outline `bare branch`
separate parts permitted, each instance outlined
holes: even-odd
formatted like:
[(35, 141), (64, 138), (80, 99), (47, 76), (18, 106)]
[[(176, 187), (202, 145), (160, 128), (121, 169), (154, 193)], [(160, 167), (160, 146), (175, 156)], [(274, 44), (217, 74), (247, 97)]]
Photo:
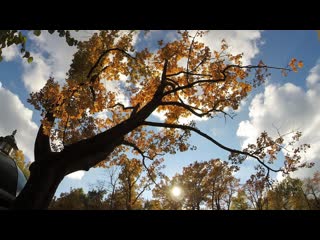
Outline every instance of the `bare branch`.
[(114, 107), (118, 106), (122, 107), (123, 110), (128, 110), (132, 109), (132, 110), (136, 108), (132, 106), (128, 107), (126, 107), (122, 104), (120, 103), (116, 103), (116, 104), (110, 107), (110, 108), (114, 108)]
[(157, 127), (172, 128), (180, 129), (185, 130), (189, 130), (197, 133), (203, 137), (207, 139), (219, 147), (229, 152), (234, 153), (245, 155), (251, 157), (255, 159), (262, 165), (266, 168), (269, 169), (274, 172), (279, 172), (284, 170), (280, 169), (276, 169), (278, 170), (272, 168), (267, 165), (256, 156), (247, 152), (241, 151), (227, 147), (217, 141), (208, 135), (197, 129), (193, 127), (185, 125), (173, 124), (165, 123), (161, 123), (145, 121), (142, 124), (144, 125)]

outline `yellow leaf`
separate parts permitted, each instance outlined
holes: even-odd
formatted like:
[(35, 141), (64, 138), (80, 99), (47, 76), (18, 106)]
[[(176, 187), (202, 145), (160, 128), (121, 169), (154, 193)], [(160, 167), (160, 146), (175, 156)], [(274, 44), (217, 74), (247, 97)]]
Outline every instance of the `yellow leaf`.
[(302, 63), (304, 62), (300, 61), (298, 63), (298, 67), (301, 68), (302, 68), (304, 64)]

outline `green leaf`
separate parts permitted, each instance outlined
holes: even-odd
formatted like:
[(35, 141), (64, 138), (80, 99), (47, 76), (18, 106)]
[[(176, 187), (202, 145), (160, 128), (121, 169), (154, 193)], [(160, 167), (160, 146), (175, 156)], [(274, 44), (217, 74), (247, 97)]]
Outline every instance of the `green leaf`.
[(69, 46), (73, 46), (74, 44), (74, 40), (69, 38), (67, 38), (66, 41)]
[(27, 63), (31, 63), (33, 61), (33, 57), (29, 57), (27, 61), (29, 62)]
[(3, 59), (3, 58), (0, 54), (0, 63)]
[(40, 36), (41, 32), (41, 30), (35, 30), (33, 31), (34, 35), (39, 36)]
[(30, 52), (27, 51), (27, 53), (26, 51), (23, 57), (25, 58), (29, 58), (30, 56)]

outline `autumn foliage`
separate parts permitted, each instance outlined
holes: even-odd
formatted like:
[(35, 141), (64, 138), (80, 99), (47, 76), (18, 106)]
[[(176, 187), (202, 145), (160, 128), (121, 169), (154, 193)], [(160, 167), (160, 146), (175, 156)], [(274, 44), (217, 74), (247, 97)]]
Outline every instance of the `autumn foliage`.
[[(133, 40), (135, 32), (111, 30), (94, 34), (88, 41), (80, 42), (64, 83), (58, 82), (51, 77), (41, 91), (31, 94), (29, 101), (42, 114), (43, 120), (35, 143), (35, 162), (30, 168), (31, 176), (16, 205), (25, 208), (43, 208), (47, 207), (58, 185), (65, 175), (78, 170), (87, 170), (93, 167), (103, 167), (120, 164), (125, 161), (129, 164), (136, 164), (137, 168), (145, 168), (149, 178), (154, 179), (158, 174), (156, 170), (163, 160), (163, 155), (196, 149), (187, 142), (192, 133), (198, 134), (217, 146), (231, 153), (230, 159), (235, 163), (241, 163), (247, 157), (255, 158), (266, 170), (289, 172), (303, 166), (298, 158), (290, 156), (286, 159), (284, 168), (272, 169), (269, 165), (275, 160), (275, 156), (281, 149), (282, 139), (271, 140), (266, 133), (262, 134), (257, 145), (252, 145), (242, 151), (236, 150), (223, 145), (207, 134), (198, 129), (196, 122), (192, 121), (184, 124), (182, 120), (194, 116), (205, 118), (211, 118), (221, 115), (227, 117), (230, 111), (236, 110), (254, 87), (261, 85), (272, 69), (286, 72), (295, 71), (304, 64), (293, 59), (287, 67), (276, 67), (267, 65), (261, 61), (255, 65), (242, 65), (243, 54), (232, 55), (229, 51), (227, 42), (222, 40), (220, 50), (213, 50), (201, 40), (206, 31), (178, 31), (178, 37), (170, 42), (159, 41), (156, 50), (145, 48), (137, 50)], [(223, 206), (218, 202), (225, 197), (224, 189), (219, 195), (211, 193), (211, 200), (201, 197), (196, 204), (201, 200), (219, 209)], [(163, 121), (155, 122), (152, 114), (157, 112), (163, 114)], [(228, 188), (235, 183), (230, 176)], [(210, 166), (206, 171), (214, 171), (216, 166)], [(39, 186), (32, 185), (32, 181), (37, 182)], [(38, 182), (49, 182), (47, 186)], [(138, 157), (130, 161), (132, 155)], [(230, 208), (230, 198), (228, 203), (226, 208)], [(266, 154), (271, 158), (265, 159)], [(40, 191), (43, 198), (39, 198)], [(43, 175), (39, 174), (40, 168)]]

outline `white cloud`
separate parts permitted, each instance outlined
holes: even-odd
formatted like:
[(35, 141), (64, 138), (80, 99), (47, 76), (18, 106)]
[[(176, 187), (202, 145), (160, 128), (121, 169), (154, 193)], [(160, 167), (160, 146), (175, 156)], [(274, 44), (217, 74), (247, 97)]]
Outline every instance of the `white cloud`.
[[(59, 37), (57, 33), (50, 34), (46, 31), (42, 31), (41, 35), (37, 37), (30, 33), (29, 37), (32, 43), (32, 49), (31, 53), (35, 60), (30, 64), (25, 61), (23, 61), (24, 72), (22, 78), (26, 87), (30, 91), (37, 91), (41, 89), (45, 84), (49, 77), (49, 76), (53, 76), (58, 82), (63, 83), (66, 77), (66, 74), (69, 69), (72, 62), (73, 56), (76, 51), (77, 50), (75, 46), (70, 47), (66, 42), (64, 37)], [(87, 40), (98, 30), (82, 30), (77, 32), (71, 30), (71, 34), (75, 39), (83, 41)], [(136, 44), (138, 33), (133, 38), (133, 43)]]
[[(35, 60), (29, 65), (24, 59), (23, 64), (24, 70), (22, 78), (26, 87), (30, 91), (37, 91), (41, 89), (44, 85), (50, 76), (53, 76), (57, 81), (61, 83), (65, 81), (67, 70), (68, 72), (71, 62), (72, 64), (73, 54), (77, 51), (75, 46), (70, 47), (66, 42), (64, 37), (59, 37), (56, 33), (51, 35), (46, 31), (42, 31), (41, 35), (37, 37), (30, 33), (29, 37), (33, 45), (31, 47), (31, 53)], [(80, 31), (72, 34), (74, 37), (80, 40), (86, 40), (92, 35), (94, 31)]]
[(320, 169), (320, 135), (319, 137), (320, 121), (319, 105), (320, 99), (320, 63), (311, 69), (309, 76), (306, 79), (307, 89), (306, 91), (300, 87), (291, 83), (280, 85), (271, 84), (267, 85), (264, 92), (256, 95), (251, 102), (249, 109), (249, 120), (240, 122), (238, 129), (237, 134), (243, 141), (242, 147), (246, 146), (250, 142), (254, 143), (260, 132), (265, 130), (271, 135), (275, 136), (276, 132), (275, 126), (280, 129), (281, 134), (295, 130), (302, 131), (301, 143), (311, 143), (311, 149), (303, 156), (304, 161), (312, 161), (316, 163), (315, 167), (311, 169), (300, 169), (292, 175), (298, 177), (304, 177), (311, 176), (312, 172)]
[(18, 47), (14, 44), (15, 45), (12, 45), (3, 49), (2, 50), (2, 56), (4, 61), (11, 61), (15, 59), (16, 57), (20, 55)]
[(0, 130), (0, 136), (5, 136), (11, 134), (14, 129), (17, 129), (17, 133), (15, 137), (18, 145), (19, 149), (23, 150), (24, 154), (32, 161), (34, 160), (34, 155), (33, 151), (34, 147), (34, 142), (37, 134), (38, 126), (32, 121), (32, 117), (33, 113), (30, 109), (26, 108), (17, 95), (2, 87), (0, 87), (0, 108), (3, 114), (0, 114), (0, 123), (1, 121)]
[(41, 54), (32, 52), (32, 55), (34, 59), (32, 63), (28, 63), (24, 60), (25, 61), (22, 61), (24, 71), (22, 77), (22, 79), (28, 91), (33, 92), (39, 91), (45, 84), (49, 77), (52, 69), (50, 65), (46, 63), (48, 62), (47, 61)]
[(23, 60), (23, 66), (24, 70), (22, 78), (26, 87), (30, 91), (37, 91), (41, 89), (45, 84), (51, 74), (58, 82), (63, 82), (66, 76), (66, 73), (72, 61), (72, 57), (77, 48), (68, 46), (64, 38), (60, 38), (56, 33), (52, 35), (45, 31), (43, 31), (41, 35), (37, 37), (32, 34), (28, 34), (33, 44), (31, 54), (34, 58), (34, 61), (30, 64)]
[(73, 179), (80, 180), (81, 180), (85, 173), (85, 171), (79, 170), (81, 171), (77, 171), (67, 175), (66, 177)]
[[(224, 38), (229, 46), (229, 52), (233, 54), (237, 54), (244, 53), (243, 60), (242, 60), (244, 65), (250, 64), (252, 60), (259, 52), (259, 44), (262, 44), (261, 37), (261, 31), (255, 30), (214, 30), (216, 31), (211, 31), (201, 39), (202, 38), (197, 38), (198, 41), (202, 41), (212, 49), (218, 51), (221, 47), (221, 40)], [(195, 34), (196, 31), (191, 31), (191, 35)]]

